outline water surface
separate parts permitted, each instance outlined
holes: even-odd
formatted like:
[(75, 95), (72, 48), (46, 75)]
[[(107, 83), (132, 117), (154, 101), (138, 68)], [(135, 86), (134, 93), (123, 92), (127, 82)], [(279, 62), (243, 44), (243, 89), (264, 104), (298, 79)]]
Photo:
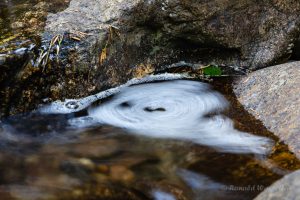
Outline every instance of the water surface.
[[(252, 199), (266, 187), (287, 173), (299, 168), (299, 163), (295, 156), (256, 120), (241, 108), (233, 96), (228, 82), (220, 80), (216, 82), (214, 90), (207, 83), (184, 80), (162, 81), (122, 87), (104, 98), (99, 98), (78, 110), (76, 102), (62, 113), (51, 113), (49, 107), (42, 112), (12, 117), (3, 121), (1, 125), (0, 165), (1, 171), (1, 185), (0, 199), (160, 199)], [(69, 109), (76, 112), (64, 112)]]
[[(300, 168), (299, 162), (284, 144), (280, 143), (277, 138), (242, 108), (231, 91), (230, 81), (224, 80), (215, 81), (212, 88), (207, 83), (183, 80), (186, 77), (171, 75), (167, 78), (163, 75), (141, 81), (134, 80), (122, 86), (82, 99), (56, 103), (41, 107), (38, 111), (8, 118), (1, 121), (0, 126), (0, 199), (7, 200), (23, 199), (28, 200), (42, 199), (49, 200), (93, 199), (118, 200), (135, 199), (140, 200), (153, 199), (157, 200), (192, 199), (198, 200), (207, 199), (252, 199), (266, 187), (284, 175)], [(23, 42), (38, 36), (48, 12), (57, 12), (67, 5), (69, 1), (7, 0), (0, 0), (0, 52), (6, 52)]]

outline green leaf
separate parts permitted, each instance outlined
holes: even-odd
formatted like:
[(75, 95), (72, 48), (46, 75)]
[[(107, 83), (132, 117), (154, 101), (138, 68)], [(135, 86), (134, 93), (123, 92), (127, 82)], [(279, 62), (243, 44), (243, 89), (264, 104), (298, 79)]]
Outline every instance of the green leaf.
[(203, 68), (203, 74), (209, 76), (220, 76), (222, 75), (222, 71), (220, 67), (212, 65), (208, 65), (207, 67)]

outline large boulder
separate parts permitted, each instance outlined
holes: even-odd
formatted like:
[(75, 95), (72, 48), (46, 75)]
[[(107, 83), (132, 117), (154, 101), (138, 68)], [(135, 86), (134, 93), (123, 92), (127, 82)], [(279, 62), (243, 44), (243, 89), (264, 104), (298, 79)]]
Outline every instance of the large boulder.
[[(26, 75), (26, 81), (14, 81), (1, 87), (0, 92), (5, 102), (0, 102), (5, 111), (1, 111), (0, 116), (9, 115), (33, 109), (44, 97), (51, 101), (58, 99), (82, 97), (121, 84), (134, 77), (138, 77), (157, 71), (164, 71), (164, 66), (184, 60), (191, 63), (227, 65), (248, 69), (256, 69), (275, 63), (284, 61), (290, 57), (294, 42), (298, 39), (300, 18), (298, 14), (300, 10), (300, 2), (296, 0), (283, 1), (275, 0), (250, 1), (246, 0), (214, 0), (210, 1), (200, 0), (153, 0), (149, 1), (135, 0), (114, 0), (108, 1), (92, 0), (86, 1), (72, 0), (68, 8), (58, 13), (48, 15), (44, 32), (41, 36), (41, 50), (37, 49), (33, 58), (24, 60), (31, 63), (19, 63), (19, 70), (15, 74), (14, 80)], [(24, 20), (14, 23), (14, 27), (25, 26)], [(16, 87), (21, 88), (12, 92), (6, 92)], [(20, 85), (31, 85), (24, 90)], [(4, 62), (4, 58), (0, 58), (0, 64)], [(7, 65), (4, 69), (14, 69)], [(28, 17), (36, 15), (31, 13)], [(33, 85), (34, 89), (29, 88)], [(30, 66), (33, 62), (34, 66)]]
[[(158, 0), (149, 1), (133, 0), (122, 0), (104, 1), (92, 0), (88, 1), (72, 0), (69, 7), (65, 10), (56, 14), (49, 14), (46, 24), (44, 38), (51, 38), (56, 35), (64, 35), (65, 37), (61, 53), (60, 61), (60, 65), (66, 66), (74, 71), (67, 70), (67, 74), (76, 75), (77, 79), (70, 81), (65, 81), (63, 77), (59, 79), (62, 87), (57, 87), (56, 93), (61, 95), (48, 95), (59, 98), (74, 97), (74, 87), (69, 82), (79, 87), (84, 84), (83, 90), (79, 89), (81, 95), (85, 95), (124, 83), (129, 79), (157, 71), (164, 70), (164, 66), (183, 60), (193, 63), (228, 65), (232, 65), (246, 69), (255, 69), (266, 66), (272, 63), (283, 61), (290, 55), (294, 41), (298, 39), (299, 27), (299, 21), (298, 12), (300, 8), (300, 2), (275, 0), (271, 1), (226, 1), (222, 0), (206, 1), (176, 0), (172, 1)], [(95, 88), (88, 92), (85, 88)]]
[(289, 146), (291, 151), (295, 153), (298, 158), (300, 158), (300, 105), (300, 62), (291, 62), (284, 64), (270, 67), (251, 73), (247, 76), (241, 78), (234, 83), (234, 91), (241, 104), (252, 114), (258, 119), (262, 121), (265, 126)]
[[(209, 48), (213, 50), (221, 50), (220, 60), (216, 54), (211, 60), (217, 62), (222, 62), (228, 65), (232, 64), (243, 67), (255, 69), (269, 65), (277, 62), (288, 55), (299, 32), (299, 17), (300, 1), (265, 0), (259, 1), (237, 0), (214, 0), (210, 1), (198, 0), (178, 0), (170, 1), (158, 0), (156, 1), (142, 1), (133, 14), (136, 23), (143, 26), (154, 27), (155, 30), (159, 30), (173, 41), (184, 41), (194, 45), (197, 44), (199, 48)], [(230, 58), (223, 57), (226, 52)]]
[[(142, 1), (138, 0), (125, 0), (103, 1), (92, 0), (87, 2), (72, 0), (69, 8), (62, 12), (48, 17), (46, 31), (53, 34), (78, 31), (87, 33), (96, 31), (100, 32), (112, 26), (118, 27), (121, 32), (131, 39), (126, 41), (126, 45), (132, 45), (138, 48), (148, 47), (148, 53), (160, 54), (160, 52), (173, 54), (174, 49), (186, 50), (192, 49), (203, 50), (197, 53), (203, 61), (221, 63), (229, 65), (237, 65), (241, 67), (255, 69), (279, 62), (290, 55), (294, 42), (298, 39), (300, 19), (298, 15), (300, 8), (300, 2), (295, 0), (284, 1), (280, 0), (264, 1), (233, 0), (235, 1), (221, 0), (206, 1), (202, 0), (175, 0), (171, 1), (163, 0)], [(101, 46), (105, 42), (101, 36), (96, 36)], [(213, 51), (219, 52), (213, 58), (207, 54)], [(93, 45), (93, 47), (101, 47)]]
[(295, 200), (299, 200), (300, 198), (300, 189), (299, 191), (300, 183), (300, 171), (297, 171), (290, 174), (279, 180), (266, 189), (254, 199), (257, 200), (291, 200), (291, 199)]

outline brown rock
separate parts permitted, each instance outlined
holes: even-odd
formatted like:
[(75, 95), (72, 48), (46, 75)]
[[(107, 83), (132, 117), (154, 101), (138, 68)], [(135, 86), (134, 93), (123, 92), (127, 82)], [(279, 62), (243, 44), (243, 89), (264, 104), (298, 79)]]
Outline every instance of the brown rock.
[(116, 165), (110, 167), (110, 175), (112, 180), (117, 181), (122, 181), (126, 182), (131, 181), (134, 179), (134, 173), (130, 170), (125, 167)]

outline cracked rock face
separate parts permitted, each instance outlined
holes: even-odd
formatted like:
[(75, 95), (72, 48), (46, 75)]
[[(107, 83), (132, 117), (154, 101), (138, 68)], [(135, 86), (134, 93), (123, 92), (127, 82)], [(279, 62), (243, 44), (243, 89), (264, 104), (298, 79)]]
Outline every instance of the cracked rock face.
[(258, 119), (262, 121), (266, 127), (276, 135), (290, 147), (291, 151), (295, 153), (298, 158), (300, 158), (300, 111), (299, 107), (300, 103), (300, 62), (292, 62), (290, 63), (269, 67), (252, 73), (236, 81), (234, 91), (238, 99), (245, 108)]

